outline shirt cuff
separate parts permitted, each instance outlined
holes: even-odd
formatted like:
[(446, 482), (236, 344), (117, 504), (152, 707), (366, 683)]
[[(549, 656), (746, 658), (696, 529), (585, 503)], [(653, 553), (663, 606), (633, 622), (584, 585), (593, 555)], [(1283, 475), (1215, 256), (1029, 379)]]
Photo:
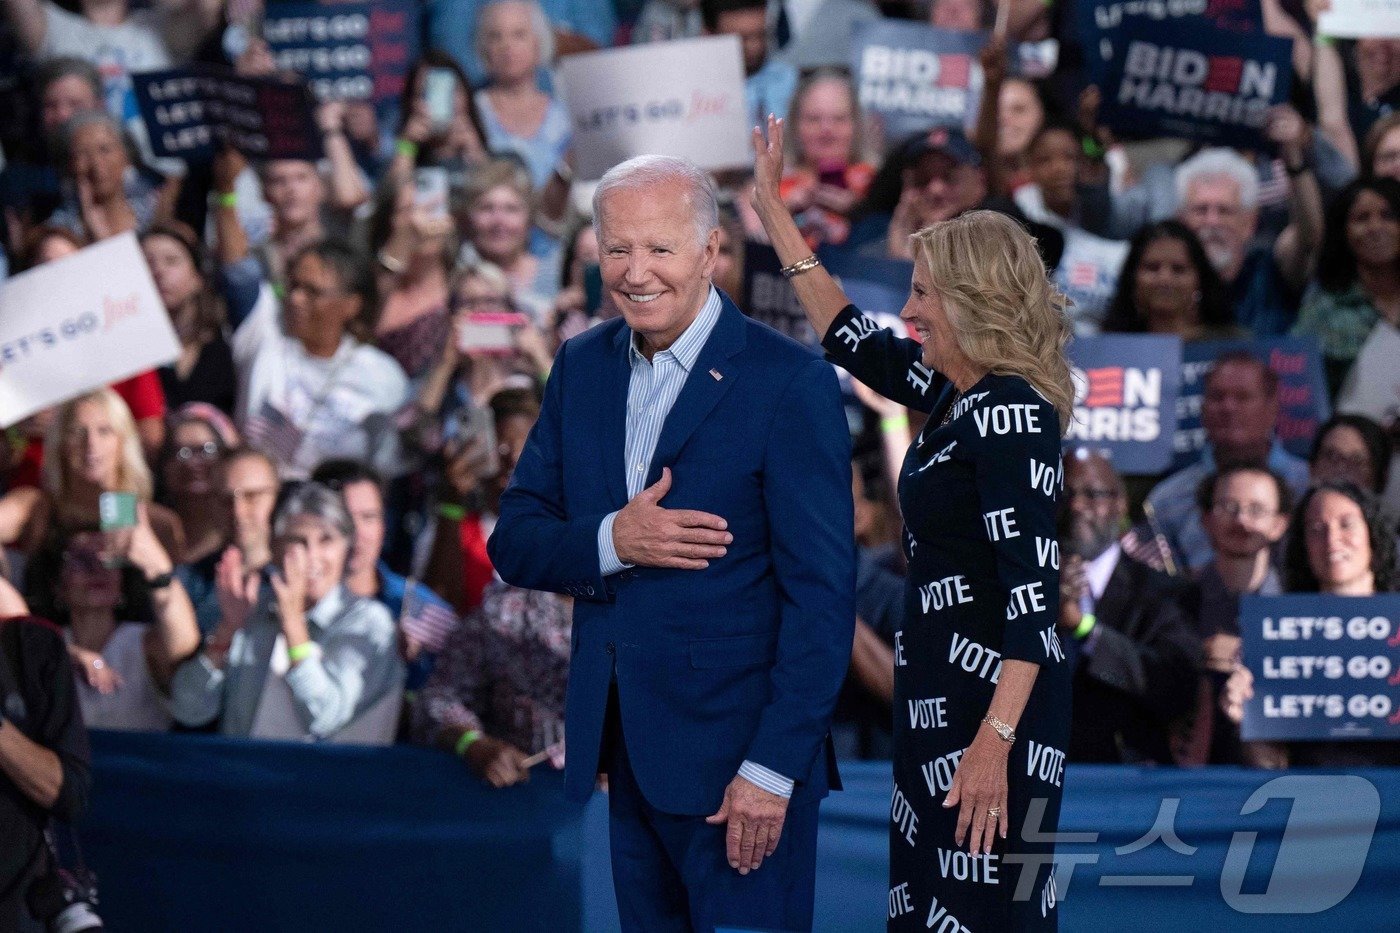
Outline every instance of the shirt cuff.
[(794, 787), (794, 781), (763, 766), (746, 759), (739, 768), (738, 775), (762, 789), (785, 799), (790, 798)]
[(614, 522), (618, 511), (606, 515), (600, 524), (597, 535), (597, 544), (599, 559), (599, 569), (600, 575), (605, 577), (619, 572), (634, 565), (621, 562), (616, 553), (612, 534)]

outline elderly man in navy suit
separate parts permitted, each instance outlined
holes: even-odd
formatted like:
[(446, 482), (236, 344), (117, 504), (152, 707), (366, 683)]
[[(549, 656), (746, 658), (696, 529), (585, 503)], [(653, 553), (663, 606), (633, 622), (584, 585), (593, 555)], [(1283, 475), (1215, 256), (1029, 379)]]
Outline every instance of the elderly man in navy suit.
[(827, 727), (849, 661), (854, 625), (854, 547), (849, 438), (833, 367), (793, 341), (747, 318), (710, 283), (719, 249), (716, 199), (710, 180), (685, 160), (647, 155), (616, 166), (600, 182), (593, 202), (604, 283), (621, 316), (569, 341), (557, 355), (540, 416), (517, 465), (488, 549), (500, 576), (516, 586), (567, 593), (575, 598), (567, 719), (567, 788), (576, 797), (591, 793), (598, 771), (609, 775), (613, 879), (625, 930), (708, 931), (718, 926), (801, 931), (812, 924), (818, 803), (839, 782)]

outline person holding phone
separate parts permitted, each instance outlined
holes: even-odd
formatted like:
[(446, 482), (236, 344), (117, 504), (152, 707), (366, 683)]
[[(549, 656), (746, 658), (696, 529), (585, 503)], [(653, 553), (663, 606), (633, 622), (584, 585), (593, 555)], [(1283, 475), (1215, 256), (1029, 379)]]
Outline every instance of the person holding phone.
[(404, 178), (418, 167), (437, 166), (447, 169), (454, 185), (460, 186), (469, 172), (487, 158), (485, 135), (476, 105), (471, 81), (452, 55), (430, 48), (423, 53), (408, 76), (400, 103), (400, 112), (404, 115), (395, 146), (389, 174)]
[[(166, 555), (181, 555), (185, 549), (182, 524), (176, 514), (152, 501), (153, 481), (129, 410), (112, 389), (101, 389), (59, 405), (46, 436), (43, 471), (43, 496), (38, 505), (43, 530), (37, 550), (30, 556), (25, 577), (27, 601), (36, 613), (64, 624), (69, 617), (60, 597), (62, 556), (74, 534), (98, 533), (104, 541), (104, 552), (123, 556), (120, 540), (136, 523), (139, 506)], [(155, 620), (151, 582), (134, 564), (119, 560), (124, 611), (130, 621), (147, 622)]]

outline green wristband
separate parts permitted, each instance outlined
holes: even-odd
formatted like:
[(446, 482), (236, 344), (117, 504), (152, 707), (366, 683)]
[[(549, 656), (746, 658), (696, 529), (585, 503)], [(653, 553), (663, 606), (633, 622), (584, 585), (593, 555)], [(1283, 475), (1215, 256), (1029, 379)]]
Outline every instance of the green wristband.
[(236, 192), (225, 192), (216, 195), (216, 203), (218, 207), (225, 208), (233, 208), (237, 207), (238, 201), (238, 196)]
[(910, 425), (909, 419), (907, 414), (901, 414), (884, 417), (880, 419), (880, 428), (883, 433), (887, 434), (902, 431), (906, 431)]
[(468, 748), (482, 737), (480, 731), (475, 729), (464, 732), (455, 743), (454, 752), (458, 757), (464, 756)]
[(463, 521), (467, 515), (467, 511), (464, 506), (448, 503), (440, 503), (437, 507), (437, 514), (441, 517), (452, 521), (459, 522)]
[(1074, 637), (1081, 640), (1087, 636), (1094, 628), (1097, 620), (1095, 614), (1091, 613), (1084, 613), (1079, 624), (1073, 632)]
[(401, 138), (396, 141), (395, 146), (396, 153), (403, 155), (411, 159), (416, 159), (419, 151), (418, 144), (410, 140)]
[(293, 663), (299, 663), (305, 660), (315, 653), (316, 647), (314, 642), (309, 641), (293, 646), (289, 646), (287, 651), (289, 660)]

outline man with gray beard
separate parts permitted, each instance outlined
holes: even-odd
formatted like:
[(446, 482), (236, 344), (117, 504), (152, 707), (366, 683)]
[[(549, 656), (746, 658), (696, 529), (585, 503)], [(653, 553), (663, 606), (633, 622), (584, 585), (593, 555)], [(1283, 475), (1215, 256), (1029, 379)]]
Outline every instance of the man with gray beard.
[(1171, 727), (1194, 708), (1198, 690), (1200, 641), (1183, 607), (1186, 586), (1124, 553), (1118, 540), (1127, 520), (1127, 499), (1122, 480), (1102, 455), (1079, 448), (1066, 454), (1059, 543), (1061, 559), (1060, 637), (1073, 668), (1073, 722), (1068, 757), (1071, 762), (1141, 762), (1172, 763)]
[(1226, 285), (1237, 322), (1258, 337), (1286, 335), (1298, 313), (1301, 295), (1321, 240), (1323, 224), (1322, 197), (1307, 154), (1307, 125), (1296, 113), (1280, 112), (1270, 123), (1270, 137), (1278, 142), (1290, 188), (1290, 223), (1271, 244), (1254, 242), (1258, 224), (1260, 183), (1258, 169), (1237, 152), (1227, 149), (1204, 149), (1177, 167), (1174, 178), (1178, 202), (1178, 218), (1198, 236), (1211, 262)]

